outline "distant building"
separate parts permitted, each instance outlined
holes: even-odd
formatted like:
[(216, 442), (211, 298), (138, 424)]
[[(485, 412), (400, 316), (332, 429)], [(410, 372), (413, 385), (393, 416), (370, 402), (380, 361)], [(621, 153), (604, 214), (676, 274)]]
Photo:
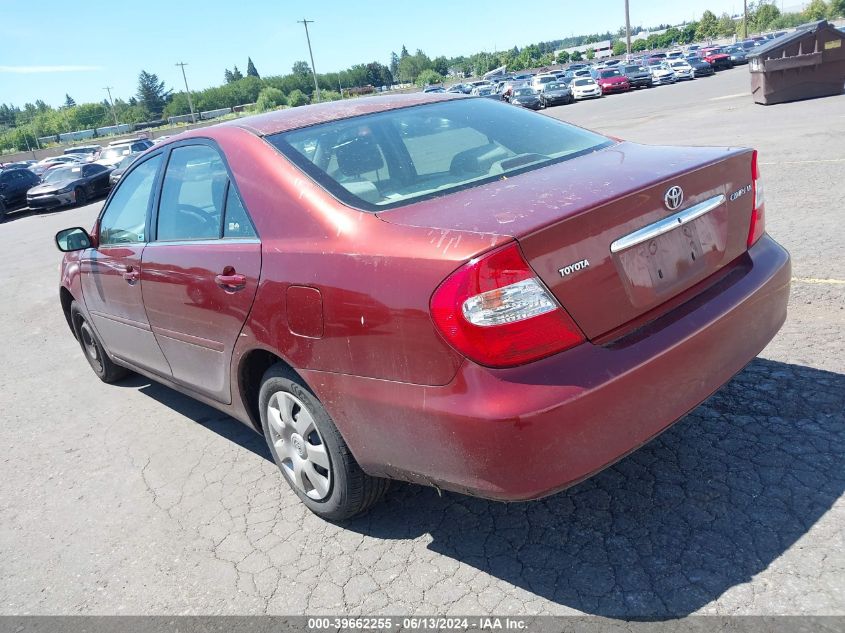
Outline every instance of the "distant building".
[(554, 53), (556, 59), (561, 52), (567, 52), (570, 56), (575, 52), (579, 52), (583, 57), (588, 49), (595, 51), (595, 58), (599, 59), (613, 56), (612, 55), (612, 40), (606, 40), (598, 42), (557, 50)]

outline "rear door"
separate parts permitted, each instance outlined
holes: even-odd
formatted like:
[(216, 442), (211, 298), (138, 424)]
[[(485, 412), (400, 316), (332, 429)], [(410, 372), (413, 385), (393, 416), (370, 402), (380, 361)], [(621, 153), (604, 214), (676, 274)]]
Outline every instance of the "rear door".
[(135, 166), (124, 178), (105, 208), (99, 221), (98, 248), (84, 251), (80, 261), (82, 273), (81, 278), (84, 300), (94, 325), (107, 349), (113, 355), (164, 376), (170, 376), (170, 369), (151, 330), (143, 305), (140, 282), (142, 254), (149, 235), (148, 215), (163, 154), (157, 154)]
[(229, 371), (233, 348), (254, 300), (261, 266), (261, 244), (217, 146), (193, 139), (172, 149), (164, 175), (161, 194), (155, 219), (155, 238), (144, 250), (142, 284), (144, 303), (152, 330), (168, 361), (175, 380), (221, 402), (231, 402)]

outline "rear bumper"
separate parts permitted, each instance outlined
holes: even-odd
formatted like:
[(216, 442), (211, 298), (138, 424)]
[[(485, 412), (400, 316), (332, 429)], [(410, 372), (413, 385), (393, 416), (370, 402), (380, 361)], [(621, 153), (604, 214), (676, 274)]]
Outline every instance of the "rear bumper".
[(362, 468), (372, 474), (425, 483), (478, 496), (506, 500), (525, 500), (551, 494), (590, 476), (646, 443), (708, 397), (751, 361), (772, 339), (785, 320), (790, 280), (789, 254), (766, 235), (733, 265), (730, 273), (696, 297), (625, 338), (603, 346), (588, 343), (529, 365), (498, 371), (465, 362), (449, 386), (429, 387), (306, 370), (301, 373), (326, 405)]

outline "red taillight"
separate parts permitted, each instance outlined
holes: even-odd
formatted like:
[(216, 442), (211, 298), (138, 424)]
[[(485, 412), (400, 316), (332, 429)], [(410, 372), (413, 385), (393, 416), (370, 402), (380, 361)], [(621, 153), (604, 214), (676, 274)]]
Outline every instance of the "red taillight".
[(485, 366), (506, 367), (527, 363), (564, 350), (584, 342), (584, 335), (571, 318), (558, 304), (527, 264), (516, 244), (512, 243), (470, 261), (446, 278), (433, 294), (430, 303), (432, 318), (447, 341), (467, 358)]
[(752, 199), (753, 207), (747, 242), (747, 246), (750, 247), (765, 233), (765, 211), (764, 190), (760, 175), (758, 163), (758, 152), (754, 149), (752, 157)]

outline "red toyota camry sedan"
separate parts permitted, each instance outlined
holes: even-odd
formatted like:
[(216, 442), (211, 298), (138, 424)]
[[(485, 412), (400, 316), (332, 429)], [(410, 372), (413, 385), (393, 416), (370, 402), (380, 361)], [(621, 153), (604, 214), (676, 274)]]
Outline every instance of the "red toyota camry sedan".
[(790, 278), (790, 256), (764, 230), (764, 204), (756, 151), (741, 148), (655, 147), (620, 141), (489, 99), (440, 94), (366, 98), (285, 110), (181, 134), (145, 152), (127, 169), (90, 231), (76, 226), (56, 235), (64, 257), (59, 298), (68, 322), (95, 374), (109, 383), (134, 370), (218, 408), (263, 434), (286, 481), (312, 512), (337, 521), (365, 511), (394, 478), (494, 499), (527, 500), (557, 492), (599, 471), (653, 438), (718, 389), (765, 347), (785, 320)]

